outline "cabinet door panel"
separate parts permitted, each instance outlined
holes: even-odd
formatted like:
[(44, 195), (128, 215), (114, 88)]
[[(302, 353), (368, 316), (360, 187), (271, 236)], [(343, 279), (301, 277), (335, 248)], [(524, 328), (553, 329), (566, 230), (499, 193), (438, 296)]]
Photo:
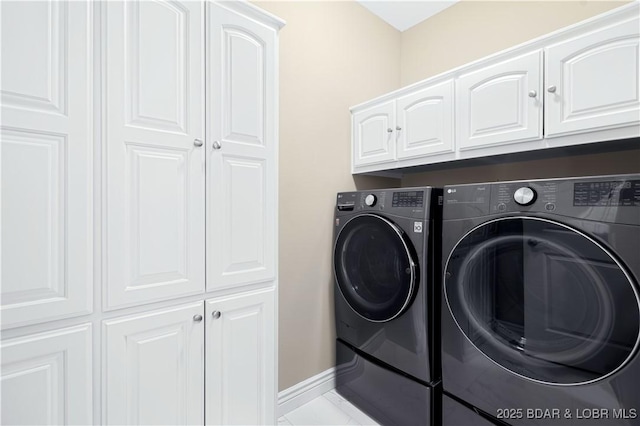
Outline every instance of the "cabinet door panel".
[[(275, 377), (275, 340), (274, 291), (270, 290), (257, 293), (210, 300), (206, 303), (206, 364), (206, 421), (208, 425), (255, 424), (273, 424), (275, 420), (276, 388)], [(215, 311), (220, 313), (218, 318), (214, 315)]]
[(546, 87), (556, 86), (555, 92), (546, 92), (545, 119), (545, 132), (547, 136), (553, 136), (640, 123), (640, 20), (636, 18), (591, 32), (579, 37), (546, 48)]
[(0, 346), (0, 352), (2, 361), (1, 392), (1, 423), (5, 425), (45, 425), (68, 424), (92, 424), (92, 351), (91, 324), (84, 325), (3, 341)]
[(207, 242), (208, 246), (207, 265), (207, 290), (273, 280), (275, 274), (276, 185), (277, 173), (276, 167), (275, 98), (274, 86), (275, 74), (275, 32), (214, 3), (208, 3), (209, 42), (208, 51), (208, 84), (207, 161)]
[(542, 103), (541, 99), (542, 81), (542, 51), (535, 51), (516, 58), (483, 68), (462, 76), (456, 80), (456, 115), (458, 146), (462, 150), (534, 140), (542, 138)]
[(0, 4), (2, 19), (2, 68), (1, 72), (2, 124), (0, 129), (2, 166), (2, 285), (0, 290), (2, 327), (7, 328), (89, 313), (92, 306), (92, 237), (93, 233), (92, 210), (93, 163), (92, 134), (92, 82), (90, 73), (92, 38), (92, 6), (86, 2), (63, 2), (47, 1), (29, 2), (7, 1)]
[(453, 79), (435, 86), (426, 88), (398, 99), (397, 106), (398, 144), (397, 158), (399, 159), (445, 153), (454, 151), (453, 106)]
[(203, 302), (168, 309), (104, 322), (104, 390), (105, 396), (104, 423), (116, 425), (133, 424), (167, 424), (182, 425), (203, 423), (204, 379), (204, 325), (202, 321), (195, 321), (194, 317), (203, 315)]
[(143, 2), (106, 2), (107, 25), (104, 36), (107, 41), (105, 61), (107, 111), (106, 116), (106, 160), (103, 164), (106, 172), (106, 293), (106, 308), (144, 303), (204, 291), (204, 148), (194, 145), (195, 138), (203, 139), (204, 129), (203, 63), (204, 5), (198, 2), (172, 2), (147, 1)]
[(353, 115), (353, 151), (354, 166), (371, 164), (395, 160), (396, 151), (395, 140), (396, 136), (395, 125), (395, 101), (390, 101), (363, 111), (358, 112)]

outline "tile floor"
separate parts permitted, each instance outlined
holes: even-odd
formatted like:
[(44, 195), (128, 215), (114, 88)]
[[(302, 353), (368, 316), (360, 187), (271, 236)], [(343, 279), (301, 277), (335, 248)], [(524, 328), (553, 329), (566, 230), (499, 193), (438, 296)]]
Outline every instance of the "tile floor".
[(331, 390), (290, 412), (278, 419), (278, 425), (291, 425), (295, 426), (310, 425), (378, 425), (377, 423), (341, 396), (335, 390)]

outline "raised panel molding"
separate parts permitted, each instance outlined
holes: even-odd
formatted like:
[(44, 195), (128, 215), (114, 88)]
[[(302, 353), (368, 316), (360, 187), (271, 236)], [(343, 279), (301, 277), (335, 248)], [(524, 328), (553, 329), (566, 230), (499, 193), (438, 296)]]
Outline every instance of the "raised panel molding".
[(223, 160), (224, 168), (223, 179), (227, 184), (225, 189), (226, 193), (224, 199), (219, 201), (224, 207), (225, 211), (224, 223), (231, 225), (224, 229), (225, 235), (221, 242), (225, 242), (229, 246), (221, 247), (221, 253), (223, 257), (222, 276), (227, 278), (231, 275), (261, 272), (266, 270), (265, 259), (266, 243), (265, 239), (266, 217), (266, 161), (262, 159), (240, 158), (229, 157), (225, 156)]
[(21, 40), (17, 43), (2, 41), (2, 69), (1, 90), (3, 107), (15, 108), (56, 114), (67, 115), (67, 68), (69, 63), (67, 49), (69, 36), (68, 15), (69, 4), (65, 1), (33, 1), (31, 2), (7, 1), (0, 4), (2, 20), (2, 40)]
[[(188, 247), (187, 243), (189, 210), (188, 199), (188, 152), (184, 150), (139, 146), (128, 144), (128, 176), (130, 224), (129, 243), (130, 280), (127, 286), (127, 291), (134, 291), (139, 287), (145, 288), (178, 284), (187, 280), (187, 271)], [(158, 229), (173, 229), (173, 232), (157, 233)]]
[(539, 140), (542, 148), (543, 78), (542, 77), (543, 51), (539, 49), (505, 60), (479, 68), (456, 79), (455, 87), (456, 95), (456, 132), (457, 146), (460, 154), (466, 151), (504, 145), (511, 145), (528, 141)]
[(203, 316), (203, 301), (156, 311), (103, 321), (103, 344), (104, 350), (103, 373), (103, 390), (104, 400), (102, 418), (103, 424), (116, 425), (153, 424), (172, 424), (177, 425), (202, 424), (204, 408), (204, 323), (195, 320), (195, 316)]
[(397, 156), (398, 160), (450, 153), (455, 151), (453, 120), (454, 116), (453, 99), (453, 80), (448, 80), (441, 83), (427, 87), (397, 99), (396, 104), (398, 141)]
[(177, 1), (126, 1), (125, 12), (125, 38), (127, 71), (125, 81), (127, 125), (137, 126), (164, 131), (188, 133), (189, 73), (189, 11)]
[(222, 75), (222, 82), (224, 101), (223, 115), (223, 139), (235, 142), (253, 145), (264, 146), (266, 141), (264, 123), (266, 118), (264, 109), (265, 97), (265, 90), (264, 83), (266, 79), (264, 55), (264, 42), (256, 35), (240, 27), (224, 25), (222, 28), (224, 40), (223, 64), (225, 64)]
[[(640, 101), (640, 65), (639, 49), (640, 43), (638, 36), (625, 39), (606, 42), (570, 56), (562, 61), (562, 82), (566, 99), (563, 105), (563, 121), (567, 121), (584, 118), (589, 115), (615, 113), (626, 109), (632, 111), (637, 108)], [(601, 84), (611, 78), (610, 69), (601, 65), (616, 63), (615, 84)], [(595, 97), (593, 91), (598, 91)], [(591, 89), (588, 93), (585, 88)]]
[[(492, 77), (469, 88), (471, 118), (470, 139), (489, 133), (494, 133), (524, 128), (526, 124), (524, 120), (525, 99), (522, 92), (526, 93), (526, 74), (522, 72)], [(493, 98), (512, 102), (511, 104), (501, 105), (501, 109), (508, 111), (510, 115), (493, 116), (490, 108), (487, 108)]]
[(388, 132), (386, 129), (390, 127), (388, 114), (376, 114), (369, 117), (359, 123), (360, 147), (360, 158), (364, 159), (368, 157), (379, 155), (383, 155), (388, 152), (388, 147), (385, 147), (385, 141), (387, 145), (392, 134), (384, 135)]
[[(22, 424), (47, 425), (66, 424), (64, 404), (61, 400), (64, 394), (65, 356), (65, 351), (33, 358), (13, 364), (3, 366), (2, 384), (3, 404), (2, 424)], [(24, 404), (25, 390), (30, 390), (29, 399), (37, 403), (31, 404), (29, 409), (24, 411), (19, 408)], [(14, 389), (22, 389), (15, 393)]]
[[(545, 63), (546, 71), (546, 87), (556, 86), (555, 93), (547, 92), (545, 102), (545, 136), (554, 137), (635, 124), (640, 121), (640, 20), (637, 16), (608, 26), (601, 27), (547, 47)], [(615, 73), (610, 72), (612, 63), (616, 63)]]
[(66, 213), (67, 152), (67, 139), (65, 135), (36, 133), (26, 130), (5, 128), (1, 130), (2, 140), (2, 180), (3, 184), (2, 199), (3, 210), (2, 285), (2, 310), (11, 309), (18, 305), (38, 305), (56, 298), (61, 299), (69, 297), (66, 264), (68, 257), (65, 241)]
[[(429, 122), (440, 122), (442, 119), (442, 112), (444, 100), (443, 97), (430, 97), (414, 103), (408, 106), (404, 111), (406, 117), (404, 121), (417, 122), (420, 118), (420, 114), (433, 118)], [(407, 133), (406, 140), (405, 149), (408, 150), (419, 147), (441, 143), (442, 138), (441, 127), (436, 127), (432, 129), (418, 129), (413, 126), (406, 129)]]
[[(275, 420), (276, 395), (275, 390), (275, 333), (274, 290), (269, 290), (252, 293), (248, 293), (208, 300), (206, 304), (207, 331), (206, 336), (206, 396), (206, 425), (247, 424), (273, 424)], [(211, 315), (216, 311), (221, 313), (218, 318)]]
[(92, 351), (91, 324), (84, 324), (78, 326), (1, 341), (0, 346), (2, 357), (2, 376), (0, 382), (2, 396), (1, 403), (1, 423), (6, 425), (27, 424), (35, 425), (76, 424), (92, 424)]

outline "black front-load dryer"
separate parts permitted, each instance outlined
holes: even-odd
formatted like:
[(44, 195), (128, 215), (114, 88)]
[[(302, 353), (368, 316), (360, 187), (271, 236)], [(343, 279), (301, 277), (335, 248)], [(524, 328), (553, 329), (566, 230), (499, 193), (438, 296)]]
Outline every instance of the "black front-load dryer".
[(334, 292), (337, 338), (337, 391), (380, 423), (397, 425), (434, 424), (439, 421), (439, 345), (437, 321), (440, 295), (439, 284), (441, 190), (428, 187), (338, 193), (336, 205), (333, 260), (335, 276)]
[(510, 425), (640, 425), (640, 359), (638, 352), (640, 329), (640, 304), (638, 282), (640, 275), (640, 174), (448, 186), (444, 190), (443, 237), (442, 379), (445, 392)]

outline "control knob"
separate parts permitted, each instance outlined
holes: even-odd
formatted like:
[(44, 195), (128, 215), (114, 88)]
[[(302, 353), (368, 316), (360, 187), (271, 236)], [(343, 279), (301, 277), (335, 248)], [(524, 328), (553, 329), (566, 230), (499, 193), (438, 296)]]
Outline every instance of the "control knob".
[(365, 200), (365, 204), (370, 207), (374, 206), (376, 204), (377, 198), (375, 195), (371, 194), (370, 194), (366, 196)]
[(516, 203), (520, 205), (525, 206), (532, 204), (536, 198), (536, 192), (532, 188), (526, 187), (521, 187), (515, 191), (513, 198)]

